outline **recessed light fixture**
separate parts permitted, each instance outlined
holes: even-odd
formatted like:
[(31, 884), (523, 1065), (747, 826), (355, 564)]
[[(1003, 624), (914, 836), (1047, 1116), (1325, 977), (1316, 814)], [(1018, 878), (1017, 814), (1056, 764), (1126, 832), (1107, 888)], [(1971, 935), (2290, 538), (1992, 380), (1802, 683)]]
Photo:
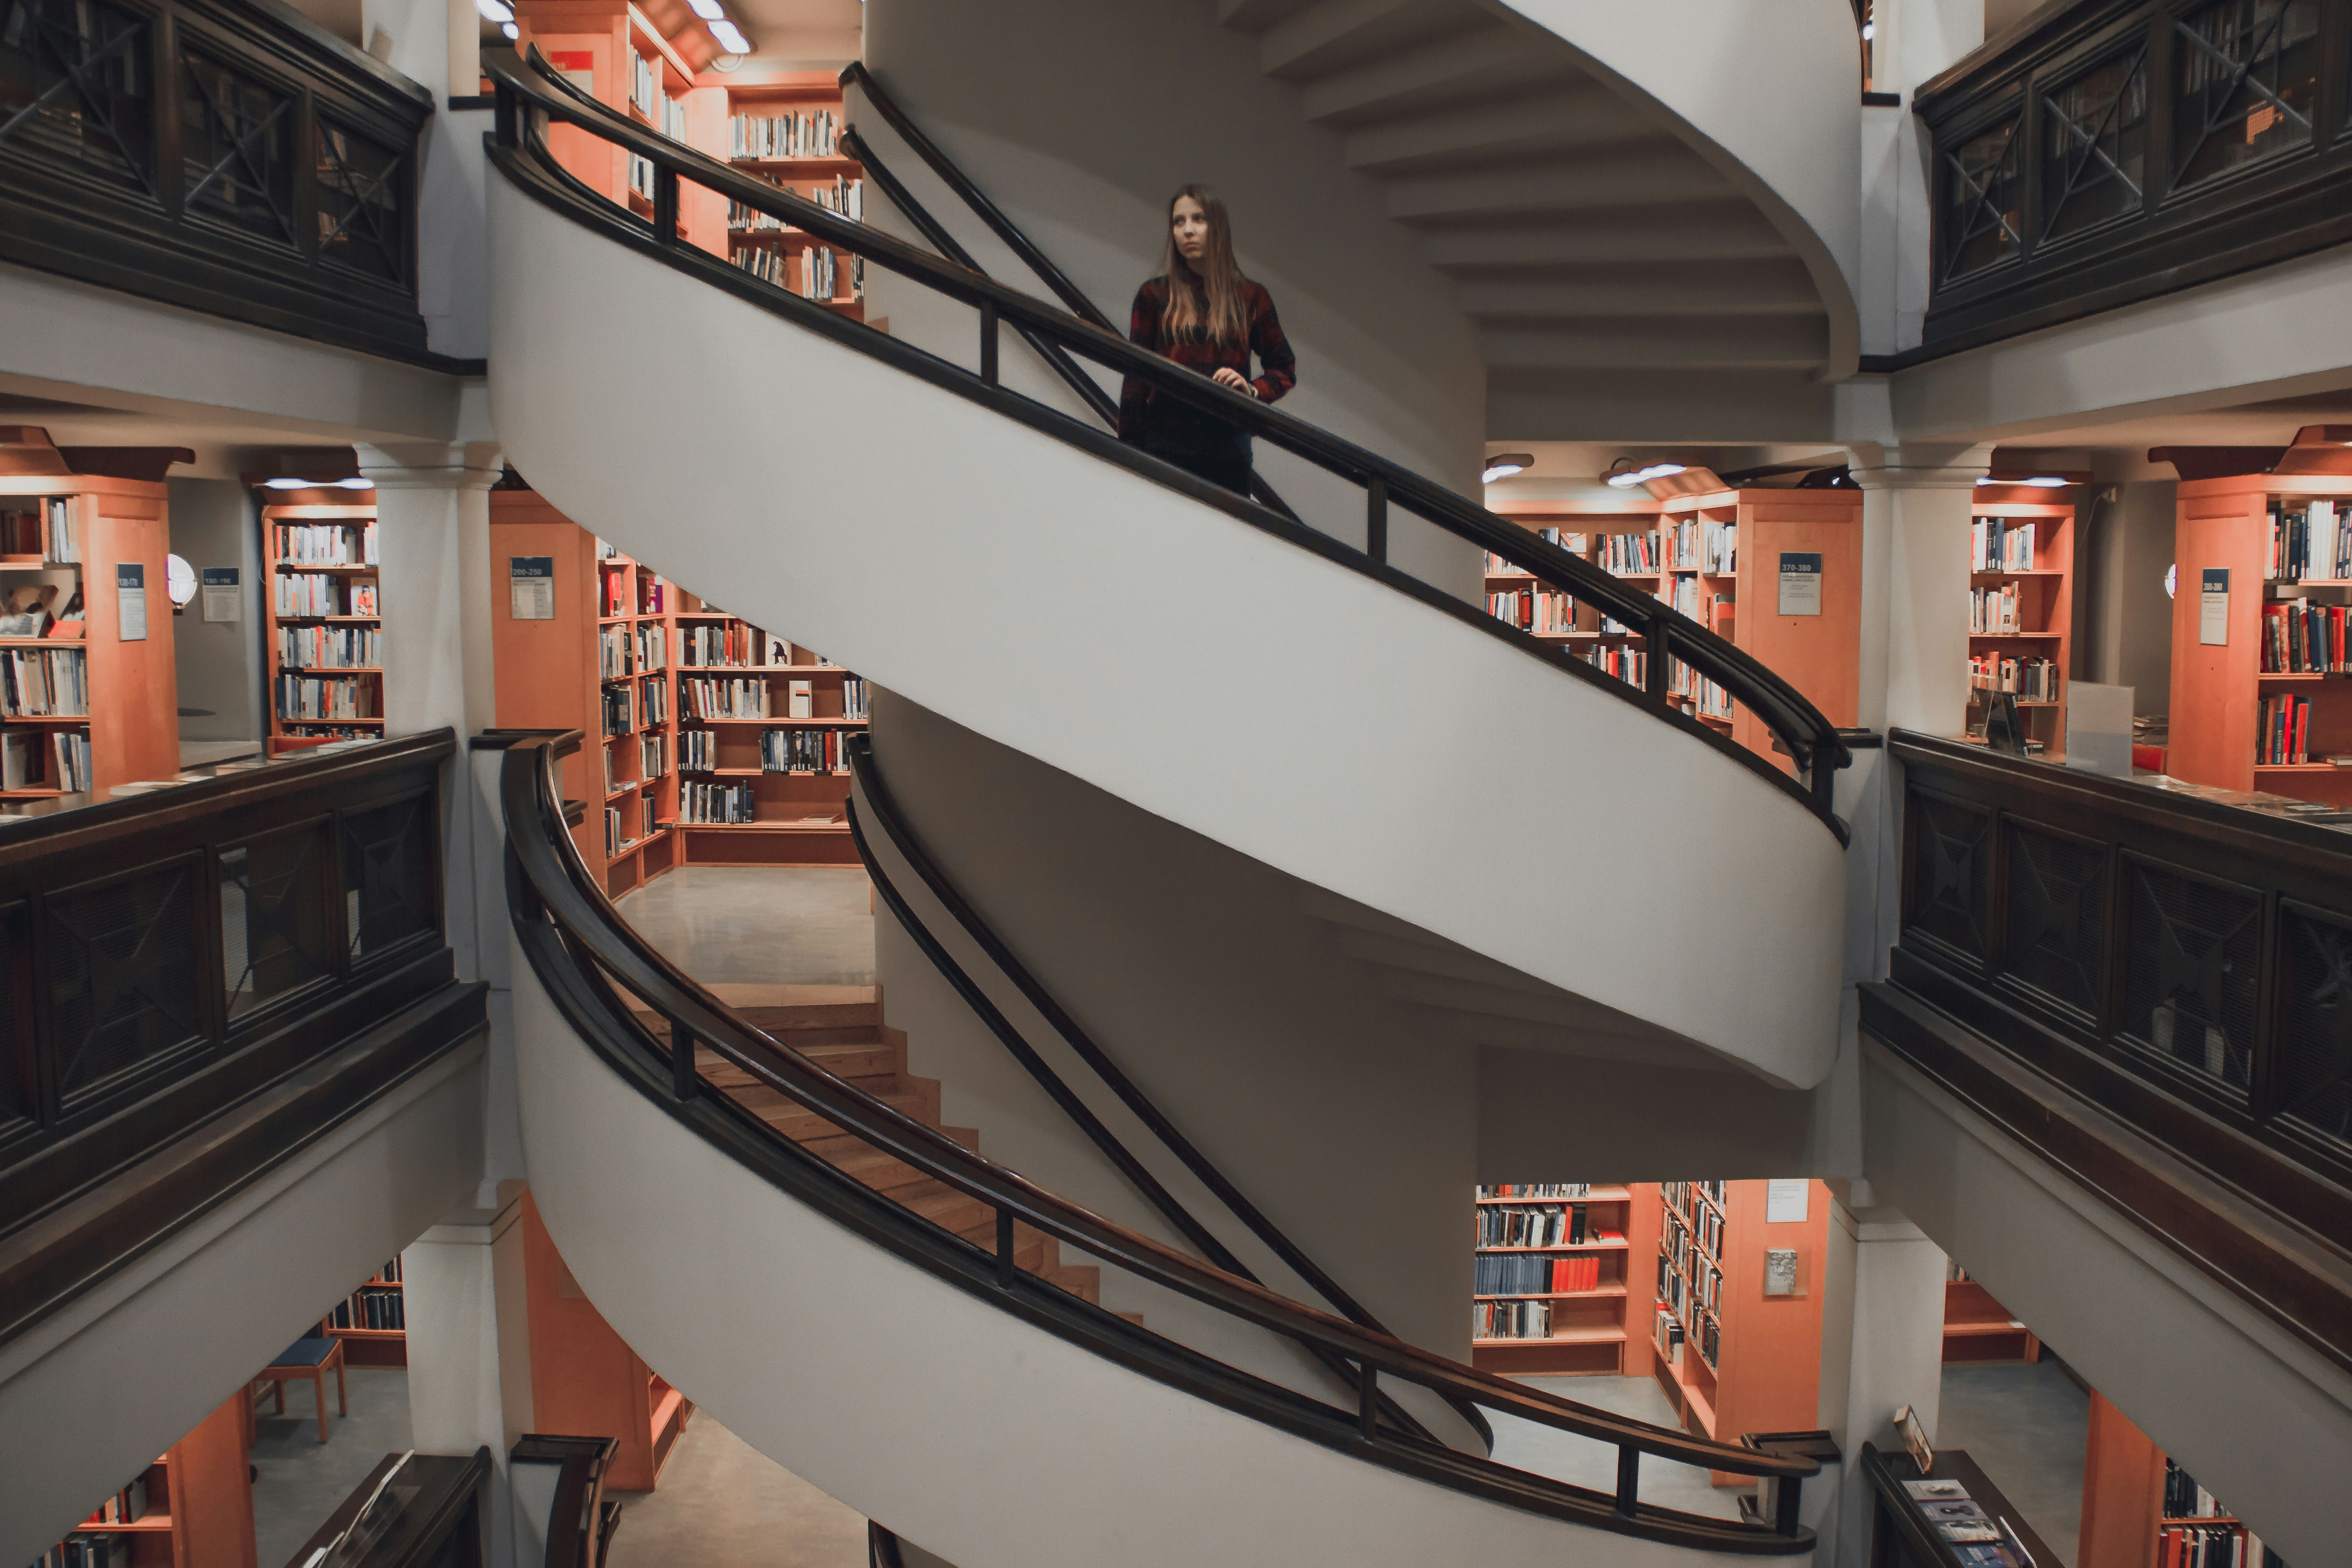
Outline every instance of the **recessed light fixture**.
[(320, 481), (294, 477), (277, 477), (264, 481), (265, 488), (279, 490), (311, 488), (317, 485)]
[(708, 22), (726, 19), (726, 14), (722, 6), (714, 0), (688, 0), (695, 16)]
[(1533, 454), (1524, 453), (1508, 453), (1490, 456), (1486, 458), (1482, 476), (1482, 483), (1491, 484), (1501, 479), (1516, 475), (1531, 468), (1534, 461)]
[(1604, 482), (1613, 488), (1626, 489), (1657, 479), (1668, 477), (1685, 472), (1687, 465), (1673, 462), (1660, 462), (1639, 468), (1631, 468), (1605, 475)]
[(2047, 489), (2063, 488), (2073, 481), (2062, 477), (2045, 476), (2020, 478), (1995, 478), (1988, 476), (1978, 479), (1975, 482), (1978, 486), (2000, 485)]
[(375, 488), (374, 481), (364, 478), (354, 477), (344, 479), (335, 481), (335, 487), (350, 490), (371, 490)]
[(504, 37), (509, 40), (518, 40), (520, 36), (518, 25), (510, 21), (501, 25), (501, 31)]
[(477, 10), (485, 18), (493, 23), (501, 24), (511, 23), (514, 19), (513, 8), (504, 0), (474, 0)]
[(738, 56), (748, 56), (751, 51), (751, 46), (733, 22), (722, 17), (707, 22), (707, 26), (710, 34), (726, 53)]

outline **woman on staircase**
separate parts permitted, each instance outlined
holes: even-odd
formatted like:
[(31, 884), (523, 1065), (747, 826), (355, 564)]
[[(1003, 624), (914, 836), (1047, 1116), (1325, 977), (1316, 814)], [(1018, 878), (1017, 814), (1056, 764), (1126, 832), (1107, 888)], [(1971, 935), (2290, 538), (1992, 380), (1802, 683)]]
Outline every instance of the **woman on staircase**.
[[(1134, 300), (1130, 340), (1234, 391), (1271, 403), (1295, 385), (1295, 361), (1266, 289), (1242, 276), (1235, 262), (1225, 204), (1213, 187), (1188, 183), (1171, 197), (1161, 273), (1144, 281)], [(1251, 437), (1211, 414), (1129, 376), (1122, 387), (1118, 438), (1204, 479), (1246, 496), (1252, 485)], [(1255, 351), (1262, 372), (1254, 381), (1246, 374)]]

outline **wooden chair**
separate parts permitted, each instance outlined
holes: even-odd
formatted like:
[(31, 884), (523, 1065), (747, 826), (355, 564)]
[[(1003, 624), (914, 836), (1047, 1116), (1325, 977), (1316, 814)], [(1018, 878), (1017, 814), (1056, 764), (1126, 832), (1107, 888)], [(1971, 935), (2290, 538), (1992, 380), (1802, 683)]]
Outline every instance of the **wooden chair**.
[(349, 1416), (342, 1341), (335, 1337), (313, 1336), (298, 1340), (256, 1376), (255, 1382), (269, 1381), (274, 1386), (276, 1415), (285, 1415), (285, 1385), (288, 1381), (308, 1379), (314, 1384), (320, 1442), (323, 1446), (329, 1439), (323, 1379), (331, 1367), (337, 1381), (339, 1415)]

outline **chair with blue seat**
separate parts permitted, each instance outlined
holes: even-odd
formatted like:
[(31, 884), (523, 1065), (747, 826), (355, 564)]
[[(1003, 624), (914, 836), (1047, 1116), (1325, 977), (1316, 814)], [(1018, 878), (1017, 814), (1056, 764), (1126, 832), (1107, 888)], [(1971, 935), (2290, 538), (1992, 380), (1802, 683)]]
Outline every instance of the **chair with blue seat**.
[(285, 1384), (289, 1380), (308, 1379), (314, 1384), (320, 1442), (324, 1446), (329, 1436), (324, 1397), (324, 1377), (331, 1367), (337, 1381), (339, 1415), (349, 1416), (342, 1340), (334, 1337), (312, 1336), (299, 1339), (257, 1373), (254, 1382), (269, 1381), (274, 1384), (276, 1415), (285, 1415)]

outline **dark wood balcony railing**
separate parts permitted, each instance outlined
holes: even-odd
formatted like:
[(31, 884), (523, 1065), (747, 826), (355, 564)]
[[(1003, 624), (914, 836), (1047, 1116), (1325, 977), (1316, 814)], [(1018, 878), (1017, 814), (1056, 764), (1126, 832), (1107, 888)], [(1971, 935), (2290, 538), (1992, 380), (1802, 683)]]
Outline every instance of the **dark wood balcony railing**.
[(2352, 1367), (2352, 831), (2303, 816), (2263, 812), (1897, 730), (1889, 749), (1903, 769), (1901, 925), (1886, 985), (1864, 988), (1864, 1030), (2271, 1310), (2343, 1363)]
[(433, 111), (430, 93), (276, 0), (0, 0), (0, 259), (346, 347), (430, 361), (417, 300), (416, 196), (422, 133)]
[(198, 783), (0, 826), (0, 1342), (17, 1332), (177, 1222), (485, 1026), (481, 987), (457, 983), (444, 937), (440, 837), (443, 768), (456, 749), (447, 731), (235, 772)]
[(2352, 11), (2332, 0), (2094, 0), (2045, 6), (1917, 90), (1914, 102), (1931, 141), (1932, 279), (1922, 351), (1947, 352), (2041, 328), (2352, 239), (2352, 138), (2346, 134), (2347, 77), (2352, 77)]

